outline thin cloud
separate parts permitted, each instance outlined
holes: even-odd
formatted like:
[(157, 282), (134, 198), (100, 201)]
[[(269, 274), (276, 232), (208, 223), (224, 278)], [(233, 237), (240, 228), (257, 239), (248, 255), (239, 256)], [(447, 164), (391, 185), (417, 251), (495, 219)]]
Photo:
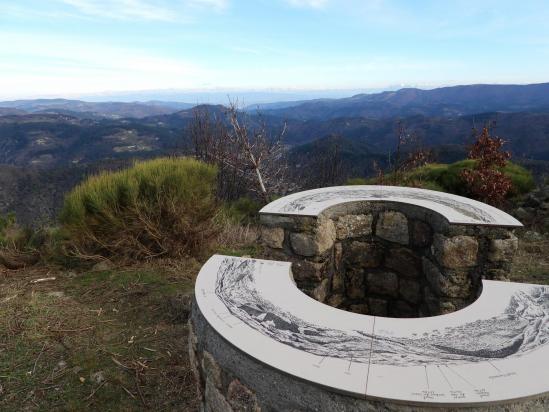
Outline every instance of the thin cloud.
[(328, 0), (286, 0), (286, 3), (293, 7), (306, 8), (321, 9), (327, 6), (328, 2)]
[(122, 20), (177, 21), (184, 20), (189, 17), (190, 9), (204, 9), (213, 10), (218, 12), (227, 9), (229, 4), (227, 0), (183, 0), (176, 3), (170, 2), (163, 0), (58, 0), (82, 14), (89, 16)]

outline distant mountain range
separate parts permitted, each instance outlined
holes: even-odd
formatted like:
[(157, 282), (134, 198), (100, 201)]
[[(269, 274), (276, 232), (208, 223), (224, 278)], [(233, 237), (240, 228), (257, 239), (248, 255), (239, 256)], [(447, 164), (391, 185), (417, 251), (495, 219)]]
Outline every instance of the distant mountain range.
[[(549, 83), (525, 85), (474, 85), (446, 87), (429, 90), (411, 88), (368, 94), (361, 94), (344, 98), (323, 98), (311, 100), (293, 100), (268, 103), (259, 103), (246, 106), (242, 109), (252, 114), (258, 111), (264, 114), (288, 119), (309, 120), (313, 119), (358, 118), (379, 119), (420, 115), (430, 117), (454, 117), (489, 112), (524, 112), (549, 111)], [(0, 102), (0, 116), (13, 114), (36, 113), (62, 114), (85, 118), (142, 118), (172, 113), (192, 108), (198, 104), (173, 101), (151, 100), (140, 102), (90, 102), (78, 100), (56, 99), (40, 99), (36, 100), (21, 100)], [(208, 96), (204, 94), (198, 102), (209, 104)], [(224, 104), (228, 103), (229, 96), (225, 96)], [(287, 97), (297, 97), (288, 92)]]
[(525, 85), (471, 85), (439, 88), (431, 90), (408, 88), (395, 91), (372, 94), (360, 94), (348, 98), (312, 100), (288, 107), (284, 107), (284, 103), (277, 103), (273, 105), (264, 105), (261, 109), (266, 113), (282, 117), (305, 120), (312, 119), (330, 119), (342, 117), (385, 118), (396, 117), (407, 117), (416, 115), (453, 117), (488, 112), (506, 112), (545, 111), (549, 110), (549, 83)]
[(38, 99), (36, 100), (21, 100), (0, 102), (0, 115), (19, 114), (62, 114), (85, 118), (142, 118), (155, 115), (172, 113), (193, 107), (195, 105), (187, 103), (150, 101), (146, 102), (87, 102), (78, 100), (56, 99)]

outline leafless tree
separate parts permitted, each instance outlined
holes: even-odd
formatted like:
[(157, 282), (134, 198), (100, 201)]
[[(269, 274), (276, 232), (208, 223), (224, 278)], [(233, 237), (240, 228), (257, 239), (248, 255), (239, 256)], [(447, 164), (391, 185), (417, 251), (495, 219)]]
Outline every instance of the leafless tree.
[(223, 119), (213, 116), (205, 109), (195, 110), (194, 117), (189, 129), (195, 156), (203, 161), (218, 164), (223, 193), (228, 197), (244, 188), (256, 192), (265, 203), (270, 202), (274, 193), (284, 193), (285, 174), (287, 167), (283, 139), (286, 129), (285, 123), (280, 133), (273, 136), (259, 114), (253, 121), (244, 113), (239, 111), (237, 102), (230, 102)]
[(286, 123), (283, 128), (276, 136), (272, 136), (263, 120), (259, 115), (259, 122), (254, 126), (239, 112), (237, 102), (231, 102), (228, 109), (227, 114), (231, 127), (228, 137), (230, 142), (235, 146), (237, 157), (233, 161), (233, 167), (239, 167), (252, 172), (255, 177), (256, 189), (266, 203), (270, 202), (273, 193), (282, 189), (281, 185), (284, 181), (285, 173), (287, 169), (285, 158), (285, 149), (283, 143), (283, 138), (286, 131)]

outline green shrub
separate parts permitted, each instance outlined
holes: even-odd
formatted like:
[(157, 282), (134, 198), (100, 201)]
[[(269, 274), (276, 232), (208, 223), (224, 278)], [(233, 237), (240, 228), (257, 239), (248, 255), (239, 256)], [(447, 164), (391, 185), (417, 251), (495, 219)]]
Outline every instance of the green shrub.
[(261, 204), (257, 201), (248, 197), (242, 197), (233, 202), (230, 203), (224, 207), (225, 215), (229, 222), (235, 224), (249, 223), (253, 223), (258, 220), (259, 212), (261, 208)]
[(10, 269), (17, 269), (37, 263), (40, 258), (40, 250), (45, 241), (45, 232), (42, 230), (36, 230), (18, 225), (16, 219), (15, 214), (11, 213), (4, 216), (0, 216), (0, 265), (4, 266)]
[(217, 231), (214, 221), (217, 209), (214, 191), (216, 186), (216, 167), (188, 158), (160, 158), (153, 160), (135, 163), (133, 167), (118, 172), (105, 172), (89, 178), (70, 192), (66, 197), (60, 217), (63, 231), (67, 239), (67, 250), (80, 258), (121, 257), (140, 259), (158, 256), (177, 256), (196, 253), (208, 243)]
[[(472, 169), (475, 164), (475, 160), (467, 159), (450, 164), (438, 164), (434, 163), (423, 166), (404, 173), (400, 177), (399, 185), (404, 186), (418, 187), (427, 189), (447, 192), (464, 196), (470, 196), (467, 186), (464, 180), (461, 176), (461, 172), (465, 169)], [(532, 175), (528, 170), (521, 166), (507, 161), (506, 165), (503, 169), (504, 174), (510, 178), (512, 183), (512, 187), (509, 196), (514, 196), (527, 193), (534, 189), (535, 183)], [(376, 184), (377, 178), (366, 179), (362, 178), (348, 179), (347, 184)], [(386, 181), (391, 181), (391, 175), (386, 175)]]

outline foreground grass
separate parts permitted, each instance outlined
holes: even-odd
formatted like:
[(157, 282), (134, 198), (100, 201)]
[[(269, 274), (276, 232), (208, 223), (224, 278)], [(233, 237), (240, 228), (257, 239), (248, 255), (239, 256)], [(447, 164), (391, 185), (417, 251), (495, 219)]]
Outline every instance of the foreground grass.
[[(60, 410), (64, 411), (89, 410), (113, 411), (158, 410), (196, 410), (195, 386), (186, 351), (185, 295), (191, 292), (194, 277), (200, 265), (192, 262), (164, 267), (148, 267), (79, 274), (70, 273), (54, 274), (42, 270), (21, 272), (13, 271), (0, 273), (0, 410)], [(33, 283), (37, 278), (55, 277), (55, 280)]]

